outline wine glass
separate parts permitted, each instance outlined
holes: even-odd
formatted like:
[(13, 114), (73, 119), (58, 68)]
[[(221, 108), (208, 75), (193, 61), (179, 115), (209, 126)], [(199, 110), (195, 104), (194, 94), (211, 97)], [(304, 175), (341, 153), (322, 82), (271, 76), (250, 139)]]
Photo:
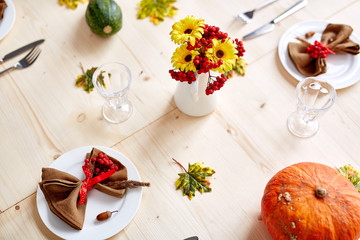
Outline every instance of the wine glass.
[(112, 123), (120, 123), (125, 121), (131, 116), (133, 109), (131, 102), (128, 99), (128, 94), (131, 83), (131, 73), (128, 67), (121, 63), (117, 62), (111, 62), (102, 65), (96, 69), (93, 75), (92, 80), (94, 86), (98, 93), (103, 96), (106, 100), (103, 106), (102, 110), (104, 118), (108, 121)]
[(298, 99), (297, 111), (290, 115), (287, 122), (289, 130), (296, 136), (306, 138), (315, 135), (318, 130), (319, 126), (318, 119), (319, 115), (326, 111), (334, 104), (336, 97), (336, 91), (330, 84), (325, 81), (318, 78), (312, 77), (308, 77), (298, 83), (296, 89), (297, 101)]

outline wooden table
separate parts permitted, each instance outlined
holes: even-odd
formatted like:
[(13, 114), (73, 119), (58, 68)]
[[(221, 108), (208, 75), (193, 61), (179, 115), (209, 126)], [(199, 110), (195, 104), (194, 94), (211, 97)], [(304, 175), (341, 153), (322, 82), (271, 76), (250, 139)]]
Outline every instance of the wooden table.
[[(360, 169), (360, 83), (336, 92), (338, 96), (335, 106), (320, 119), (320, 130), (313, 138), (301, 139), (294, 136), (287, 130), (286, 118), (296, 108), (295, 87), (298, 81), (286, 72), (277, 55), (277, 44), (282, 34), (291, 26), (304, 20), (317, 19), (352, 25), (355, 34), (360, 35), (359, 0), (326, 0), (310, 1), (307, 7), (278, 23), (274, 31), (260, 37), (244, 42), (246, 50), (245, 59), (248, 64), (245, 77), (236, 76), (228, 81), (220, 93), (220, 102), (212, 114), (198, 118), (190, 117), (179, 111), (174, 103), (173, 97), (177, 82), (170, 78), (168, 71), (171, 67), (170, 58), (176, 46), (170, 39), (169, 33), (174, 22), (190, 14), (205, 19), (206, 23), (218, 26), (233, 38), (242, 36), (269, 21), (296, 2), (292, 0), (282, 0), (256, 13), (252, 22), (246, 25), (237, 22), (233, 17), (237, 13), (251, 9), (263, 0), (245, 1), (225, 0), (220, 2), (204, 0), (190, 1), (179, 1), (174, 5), (179, 8), (177, 15), (156, 26), (146, 20), (136, 20), (137, 1), (117, 1), (123, 12), (123, 27), (119, 33), (108, 39), (93, 35), (85, 21), (86, 4), (80, 3), (75, 11), (59, 5), (57, 0), (51, 1), (34, 0), (30, 1), (13, 0), (16, 8), (16, 21), (11, 31), (0, 43), (0, 56), (29, 42), (42, 38), (46, 39), (39, 58), (31, 68), (15, 71), (0, 77), (0, 170), (0, 239), (59, 239), (49, 231), (40, 218), (36, 206), (36, 193), (42, 167), (47, 167), (63, 153), (82, 146), (95, 145), (110, 147), (123, 153), (135, 164), (143, 180), (151, 182), (150, 189), (144, 189), (140, 208), (129, 225), (111, 239), (182, 239), (195, 235), (202, 239), (271, 239), (263, 222), (258, 220), (261, 199), (265, 185), (274, 174), (286, 166), (303, 161), (312, 161), (326, 164), (333, 167), (339, 167), (349, 163), (356, 168)], [(123, 124), (110, 124), (102, 118), (100, 111), (103, 100), (95, 91), (89, 94), (74, 85), (76, 77), (81, 74), (80, 62), (86, 69), (110, 61), (119, 61), (129, 66), (134, 77), (129, 98), (135, 107), (132, 117)], [(181, 170), (173, 161), (172, 157), (185, 165), (199, 161), (215, 169), (216, 173), (211, 179), (212, 193), (198, 194), (191, 201), (175, 188), (175, 182)], [(0, 65), (1, 71), (17, 62), (18, 57)]]

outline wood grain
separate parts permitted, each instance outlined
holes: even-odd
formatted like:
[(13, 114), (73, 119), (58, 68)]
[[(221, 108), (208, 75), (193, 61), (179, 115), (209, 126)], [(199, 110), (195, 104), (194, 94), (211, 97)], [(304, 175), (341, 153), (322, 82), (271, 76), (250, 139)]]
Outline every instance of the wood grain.
[[(221, 2), (213, 0), (202, 0), (192, 1), (191, 5), (186, 1), (179, 1), (175, 4), (179, 10), (177, 15), (156, 26), (147, 19), (136, 20), (137, 1), (116, 1), (123, 11), (123, 27), (119, 33), (110, 38), (103, 38), (92, 34), (85, 21), (86, 4), (80, 3), (75, 11), (59, 5), (57, 1), (29, 1), (13, 0), (16, 10), (16, 22), (8, 35), (0, 41), (0, 57), (27, 43), (42, 38), (46, 40), (41, 46), (42, 54), (31, 68), (13, 71), (0, 77), (0, 170), (0, 239), (59, 239), (48, 230), (38, 215), (36, 205), (36, 191), (42, 168), (48, 166), (63, 153), (81, 146), (96, 145), (111, 147), (127, 155), (139, 170), (142, 180), (151, 183), (151, 188), (144, 188), (141, 205), (135, 217), (127, 227), (110, 239), (183, 239), (195, 235), (202, 239), (271, 239), (263, 223), (258, 219), (262, 194), (268, 180), (278, 171), (291, 164), (303, 161), (312, 161), (326, 164), (333, 167), (339, 167), (349, 163), (360, 170), (360, 87), (358, 83), (348, 88), (337, 91), (338, 96), (334, 107), (320, 118), (320, 131), (311, 139), (299, 139), (290, 134), (286, 126), (286, 118), (296, 107), (295, 88), (297, 81), (285, 71), (277, 55), (277, 45), (281, 36), (289, 27), (303, 20), (320, 19), (335, 23), (344, 23), (353, 26), (355, 35), (360, 36), (359, 0), (327, 0), (309, 1), (308, 6), (280, 22), (272, 32), (244, 43), (246, 49), (245, 58), (248, 64), (245, 78), (236, 76), (228, 81), (220, 93), (220, 102), (215, 111), (208, 116), (197, 118), (188, 117), (179, 111), (174, 104), (173, 96), (177, 83), (169, 77), (168, 71), (171, 67), (170, 57), (177, 46), (170, 39), (169, 33), (174, 22), (188, 15), (204, 18), (207, 23), (218, 26), (232, 37), (239, 38), (274, 18), (296, 2), (292, 0), (278, 1), (268, 7), (257, 12), (252, 22), (246, 25), (234, 19), (235, 14), (251, 9), (263, 1), (225, 0)], [(129, 99), (134, 104), (134, 112), (131, 118), (123, 124), (108, 124), (101, 115), (101, 107), (104, 101), (95, 91), (89, 94), (74, 86), (77, 75), (82, 74), (80, 63), (86, 68), (94, 67), (110, 61), (119, 61), (130, 67), (133, 78)], [(216, 173), (211, 179), (213, 192), (206, 194), (199, 194), (191, 201), (175, 190), (175, 182), (181, 170), (172, 160), (173, 157), (184, 165), (200, 161), (215, 169)], [(0, 65), (0, 71), (16, 63), (20, 56)]]

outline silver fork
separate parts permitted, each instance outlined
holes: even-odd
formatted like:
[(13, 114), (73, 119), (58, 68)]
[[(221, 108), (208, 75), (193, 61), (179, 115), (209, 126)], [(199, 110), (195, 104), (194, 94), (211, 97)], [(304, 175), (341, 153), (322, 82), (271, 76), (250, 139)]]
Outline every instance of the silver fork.
[(39, 47), (34, 47), (27, 55), (13, 66), (1, 72), (0, 71), (0, 75), (1, 75), (9, 71), (18, 68), (16, 69), (26, 68), (33, 64), (40, 54), (41, 53), (41, 49), (37, 48)]
[(269, 0), (267, 1), (266, 1), (261, 4), (254, 9), (250, 11), (245, 12), (237, 15), (237, 18), (241, 20), (246, 23), (249, 23), (253, 17), (255, 11), (256, 11), (267, 6), (276, 1), (277, 0)]

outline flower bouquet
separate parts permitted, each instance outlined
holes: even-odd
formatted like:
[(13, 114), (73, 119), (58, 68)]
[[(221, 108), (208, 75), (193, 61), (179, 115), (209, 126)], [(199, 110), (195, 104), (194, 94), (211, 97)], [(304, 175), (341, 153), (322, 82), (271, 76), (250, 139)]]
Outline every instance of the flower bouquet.
[[(240, 75), (244, 75), (246, 62), (241, 58), (245, 51), (243, 43), (237, 39), (233, 40), (229, 37), (227, 33), (220, 31), (219, 27), (209, 25), (205, 24), (203, 19), (197, 19), (193, 16), (188, 16), (173, 25), (170, 33), (172, 41), (179, 45), (174, 52), (171, 61), (175, 69), (169, 70), (171, 77), (178, 81), (192, 83), (197, 79), (197, 74), (208, 73), (208, 80), (205, 92), (207, 96), (222, 88), (227, 79), (232, 76), (234, 71)], [(220, 77), (211, 75), (210, 71), (220, 73)]]

